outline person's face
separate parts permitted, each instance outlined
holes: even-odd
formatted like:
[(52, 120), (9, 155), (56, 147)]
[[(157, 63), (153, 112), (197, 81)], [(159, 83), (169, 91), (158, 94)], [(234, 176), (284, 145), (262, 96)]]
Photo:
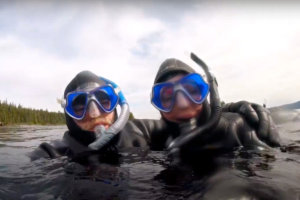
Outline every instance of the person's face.
[(107, 129), (113, 124), (115, 117), (115, 112), (106, 113), (102, 111), (99, 110), (96, 105), (92, 106), (91, 105), (96, 103), (92, 102), (89, 103), (87, 112), (82, 120), (78, 120), (74, 119), (75, 122), (82, 130), (94, 132), (96, 126), (101, 125), (105, 127)]
[[(105, 127), (106, 129), (110, 127), (113, 123), (115, 118), (115, 112), (113, 111), (109, 113), (107, 113), (100, 109), (94, 101), (92, 101), (94, 100), (90, 101), (87, 107), (86, 113), (83, 119), (81, 120), (73, 119), (74, 121), (82, 130), (94, 132), (96, 126), (101, 125)], [(84, 88), (84, 91), (90, 91), (101, 85), (98, 84), (90, 84)], [(82, 88), (77, 89), (82, 91)]]
[[(175, 103), (173, 109), (169, 112), (161, 112), (162, 116), (169, 121), (179, 123), (190, 120), (192, 118), (200, 116), (201, 113), (203, 109), (203, 105), (201, 104), (197, 104), (193, 102), (180, 91), (176, 93), (175, 99)], [(179, 80), (185, 76), (186, 75), (180, 74), (179, 74), (167, 80), (166, 82), (175, 82)]]

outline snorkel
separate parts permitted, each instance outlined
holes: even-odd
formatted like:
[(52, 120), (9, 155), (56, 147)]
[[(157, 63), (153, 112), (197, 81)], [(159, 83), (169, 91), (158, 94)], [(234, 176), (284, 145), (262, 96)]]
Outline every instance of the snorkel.
[(102, 148), (105, 145), (115, 136), (123, 129), (129, 118), (130, 113), (129, 108), (129, 106), (122, 92), (118, 86), (118, 85), (111, 81), (102, 77), (98, 77), (107, 84), (112, 86), (119, 97), (118, 104), (119, 104), (121, 108), (121, 112), (119, 117), (118, 118), (107, 130), (101, 125), (96, 126), (95, 130), (94, 130), (97, 136), (96, 140), (90, 144), (89, 143), (88, 147), (93, 150), (98, 150)]
[(187, 144), (194, 139), (200, 136), (204, 133), (208, 132), (214, 127), (218, 124), (221, 114), (221, 107), (220, 100), (218, 92), (217, 83), (216, 79), (209, 70), (207, 65), (199, 58), (195, 55), (196, 54), (191, 53), (191, 59), (199, 65), (204, 71), (207, 77), (208, 82), (210, 86), (210, 99), (211, 113), (210, 117), (205, 125), (195, 128), (184, 134), (182, 134), (176, 138), (168, 145), (167, 150), (169, 150), (171, 154), (177, 154), (182, 146), (186, 145)]

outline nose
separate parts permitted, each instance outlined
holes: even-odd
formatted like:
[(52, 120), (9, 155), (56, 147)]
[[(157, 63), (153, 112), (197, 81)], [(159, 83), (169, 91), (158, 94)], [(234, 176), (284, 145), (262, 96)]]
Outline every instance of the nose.
[(88, 112), (87, 112), (89, 116), (89, 117), (94, 118), (101, 116), (101, 113), (99, 109), (96, 104), (96, 103), (97, 102), (91, 101), (88, 106)]
[(186, 96), (180, 91), (178, 93), (177, 91), (176, 98), (175, 106), (182, 109), (187, 108), (190, 104), (190, 103)]

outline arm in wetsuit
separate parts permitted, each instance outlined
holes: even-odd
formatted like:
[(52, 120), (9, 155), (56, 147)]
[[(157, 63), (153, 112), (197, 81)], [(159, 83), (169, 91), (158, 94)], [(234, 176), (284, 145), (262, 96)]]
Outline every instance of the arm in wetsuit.
[(35, 160), (42, 158), (52, 159), (55, 158), (59, 157), (65, 154), (66, 154), (67, 148), (64, 142), (62, 141), (55, 140), (50, 143), (44, 142), (43, 143), (39, 145), (39, 147), (32, 152), (31, 152), (29, 156), (32, 161)]
[(257, 148), (257, 147), (270, 148), (268, 145), (258, 138), (256, 132), (252, 127), (248, 125), (247, 121), (240, 115), (236, 113), (231, 113), (223, 113), (219, 122), (215, 129), (213, 129), (211, 133), (207, 133), (207, 139), (206, 141), (208, 146), (213, 146), (225, 149), (231, 149), (236, 147)]
[[(118, 149), (134, 147), (149, 147), (153, 149), (160, 150), (164, 149), (165, 142), (165, 138), (167, 138), (166, 132), (164, 132), (166, 125), (163, 120), (153, 120), (139, 119), (129, 120), (124, 129), (120, 133), (115, 139), (116, 142), (113, 141), (115, 145)], [(51, 159), (66, 155), (71, 157), (79, 153), (90, 151), (87, 146), (85, 146), (80, 143), (72, 137), (70, 135), (68, 131), (64, 135), (63, 140), (59, 141), (55, 141), (48, 143), (44, 142), (35, 150), (30, 154), (31, 160), (35, 160), (41, 158), (47, 158)]]
[[(195, 158), (199, 158), (200, 160), (211, 159), (218, 155), (231, 152), (238, 148), (243, 147), (247, 149), (267, 149), (272, 148), (257, 137), (256, 132), (252, 127), (248, 125), (247, 121), (240, 115), (236, 113), (227, 112), (222, 114), (218, 124), (211, 131), (203, 133), (193, 140), (183, 146), (180, 150), (180, 158), (184, 160), (196, 161)], [(174, 158), (174, 154), (170, 156)]]
[(126, 147), (143, 147), (148, 146), (153, 150), (161, 150), (165, 148), (165, 142), (169, 135), (170, 129), (167, 125), (165, 121), (161, 119), (161, 120), (139, 119), (129, 120), (128, 122), (122, 131), (120, 135), (119, 146)]
[(223, 112), (232, 112), (241, 114), (251, 126), (255, 128), (258, 138), (260, 139), (269, 145), (273, 147), (277, 147), (281, 146), (281, 141), (278, 130), (277, 130), (276, 126), (271, 117), (269, 110), (257, 104), (246, 102), (248, 101), (239, 101), (241, 102), (225, 104), (222, 109)]
[[(253, 147), (259, 146), (268, 148), (269, 143), (265, 142), (261, 138), (257, 136), (257, 131), (250, 126), (248, 120), (241, 115), (237, 113), (229, 112), (223, 112), (220, 121), (216, 127), (209, 133), (204, 134), (199, 138), (202, 138), (197, 145), (206, 148), (229, 149), (240, 146)], [(166, 147), (166, 143), (169, 137), (177, 137), (180, 133), (179, 127), (171, 123), (166, 123), (166, 121), (162, 119), (158, 120), (138, 119), (135, 119), (128, 122), (121, 134), (120, 142), (121, 146), (132, 147), (139, 147), (147, 145), (153, 150), (164, 150)], [(131, 135), (135, 135), (134, 137)]]

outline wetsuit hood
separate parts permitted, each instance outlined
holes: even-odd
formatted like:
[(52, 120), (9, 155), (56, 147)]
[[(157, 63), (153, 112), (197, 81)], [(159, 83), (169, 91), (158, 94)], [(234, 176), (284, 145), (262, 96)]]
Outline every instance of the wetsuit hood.
[(64, 92), (64, 99), (68, 93), (73, 91), (80, 86), (86, 83), (90, 83), (89, 82), (93, 83), (97, 83), (101, 85), (105, 84), (105, 82), (100, 79), (99, 78), (98, 76), (93, 73), (89, 71), (83, 71), (79, 73), (70, 81), (70, 82), (67, 86)]
[(181, 72), (187, 74), (191, 73), (195, 73), (195, 70), (193, 69), (189, 66), (181, 61), (174, 58), (168, 58), (170, 59), (166, 59), (160, 66), (154, 81), (154, 84), (161, 82), (167, 79), (168, 79), (168, 77)]
[[(69, 134), (76, 140), (84, 145), (87, 145), (95, 141), (96, 137), (94, 132), (86, 131), (82, 130), (79, 126), (77, 126), (73, 119), (65, 112), (66, 124), (69, 130)], [(105, 84), (104, 81), (100, 80), (98, 76), (89, 71), (82, 71), (75, 76), (67, 86), (64, 92), (64, 99), (68, 93), (73, 91), (80, 86), (86, 83), (97, 83), (101, 85)]]

